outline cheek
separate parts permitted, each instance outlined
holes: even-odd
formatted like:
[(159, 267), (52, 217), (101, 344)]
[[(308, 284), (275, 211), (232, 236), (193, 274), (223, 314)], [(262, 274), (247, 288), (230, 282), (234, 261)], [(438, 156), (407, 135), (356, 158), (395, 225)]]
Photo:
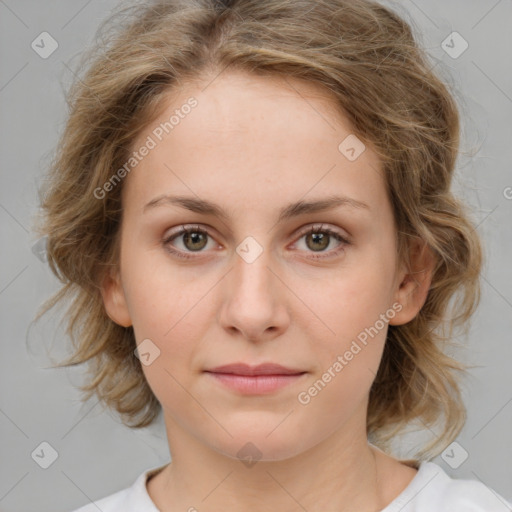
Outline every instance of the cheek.
[(310, 348), (316, 362), (312, 376), (301, 389), (297, 397), (298, 401), (318, 429), (322, 429), (328, 424), (337, 424), (346, 421), (351, 417), (364, 417), (356, 414), (357, 410), (363, 411), (370, 389), (378, 370), (385, 342), (389, 321), (395, 310), (388, 308), (386, 280), (378, 282), (370, 272), (353, 272), (350, 277), (338, 283), (338, 294), (322, 303), (324, 307), (325, 321), (334, 332), (323, 330), (327, 333), (322, 336), (311, 335), (313, 346)]
[(207, 313), (204, 309), (207, 303), (201, 300), (205, 295), (209, 287), (184, 278), (176, 271), (171, 275), (168, 270), (152, 266), (144, 268), (138, 267), (132, 273), (127, 285), (127, 292), (135, 337), (138, 344), (151, 342), (149, 345), (156, 355), (151, 364), (142, 366), (145, 377), (154, 394), (166, 410), (186, 410), (190, 405), (190, 395), (185, 391), (195, 367), (195, 361), (200, 345), (197, 341), (203, 338), (204, 327), (208, 324), (205, 320)]
[(159, 246), (147, 247), (128, 237), (122, 249), (122, 268), (124, 288), (128, 307), (136, 333), (137, 340), (152, 336), (163, 341), (177, 328), (182, 324), (186, 324), (190, 319), (191, 313), (207, 290), (205, 281), (198, 278), (182, 267), (172, 264), (163, 247)]
[[(323, 316), (327, 325), (334, 331), (336, 338), (346, 339), (355, 337), (361, 332), (375, 324), (392, 305), (393, 292), (392, 283), (393, 275), (391, 270), (393, 266), (393, 261), (387, 262), (377, 256), (371, 254), (367, 256), (361, 255), (358, 260), (357, 264), (343, 269), (324, 283), (323, 294), (321, 288), (314, 287), (315, 298), (311, 299), (313, 304), (320, 305), (319, 316)], [(379, 329), (383, 329), (379, 322)]]
[[(378, 368), (384, 346), (389, 323), (396, 313), (392, 303), (392, 287), (394, 262), (392, 246), (388, 253), (377, 251), (360, 252), (357, 257), (357, 262), (343, 268), (323, 283), (317, 283), (307, 291), (309, 299), (314, 306), (314, 312), (322, 321), (320, 328), (324, 334), (320, 336), (311, 333), (318, 364), (316, 370), (319, 375), (324, 375), (331, 389), (338, 388), (343, 394), (357, 392), (361, 387), (369, 388)], [(304, 325), (304, 329), (312, 330)]]
[(202, 339), (202, 333), (207, 323), (207, 301), (202, 300), (212, 286), (212, 278), (194, 279), (189, 273), (169, 264), (159, 250), (145, 251), (127, 245), (122, 264), (123, 279), (125, 294), (137, 344), (145, 343), (154, 357), (149, 365), (142, 365), (146, 378), (159, 400), (169, 396), (181, 396), (179, 383), (185, 383), (196, 353), (199, 348), (197, 340)]

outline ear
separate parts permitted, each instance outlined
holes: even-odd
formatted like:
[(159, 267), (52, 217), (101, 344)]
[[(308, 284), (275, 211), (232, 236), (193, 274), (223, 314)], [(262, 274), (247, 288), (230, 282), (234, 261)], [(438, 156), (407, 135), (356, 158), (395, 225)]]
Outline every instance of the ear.
[(411, 242), (410, 249), (410, 256), (411, 268), (403, 269), (399, 275), (398, 280), (398, 287), (395, 292), (395, 302), (401, 304), (402, 308), (389, 322), (392, 325), (402, 325), (412, 320), (419, 312), (423, 306), (426, 300), (430, 286), (436, 260), (432, 251), (423, 240), (417, 238)]
[(107, 314), (115, 323), (124, 327), (128, 327), (132, 325), (132, 323), (128, 309), (125, 296), (118, 269), (115, 270), (108, 273), (104, 278), (101, 287), (101, 292), (105, 309)]

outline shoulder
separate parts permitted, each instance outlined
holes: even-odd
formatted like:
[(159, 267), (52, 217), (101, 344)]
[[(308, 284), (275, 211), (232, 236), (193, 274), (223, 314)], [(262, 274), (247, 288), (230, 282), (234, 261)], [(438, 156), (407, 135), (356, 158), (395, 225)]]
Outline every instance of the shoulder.
[(437, 464), (430, 462), (422, 462), (415, 477), (404, 491), (389, 505), (381, 512), (430, 512), (434, 511), (439, 512), (512, 512), (512, 504), (499, 495), (480, 481), (472, 480), (453, 479)]
[(98, 512), (99, 509), (102, 512), (158, 512), (158, 510), (147, 493), (146, 483), (148, 478), (159, 472), (165, 466), (161, 466), (157, 468), (148, 469), (139, 475), (131, 485), (110, 495), (97, 500), (72, 511), (73, 512)]

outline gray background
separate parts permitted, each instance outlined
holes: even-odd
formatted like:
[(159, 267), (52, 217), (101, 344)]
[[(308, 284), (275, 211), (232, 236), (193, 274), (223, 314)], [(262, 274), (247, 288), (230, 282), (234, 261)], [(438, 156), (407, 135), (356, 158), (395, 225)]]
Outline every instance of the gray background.
[[(38, 511), (67, 511), (130, 485), (142, 471), (165, 463), (170, 458), (162, 421), (146, 430), (130, 430), (94, 400), (81, 405), (75, 385), (83, 378), (81, 369), (44, 369), (51, 365), (45, 351), (54, 346), (54, 357), (64, 354), (66, 342), (55, 311), (35, 325), (30, 324), (40, 303), (58, 288), (58, 283), (32, 249), (37, 237), (29, 230), (37, 208), (37, 188), (63, 126), (66, 110), (62, 89), (71, 83), (74, 60), (92, 40), (95, 30), (118, 1), (83, 0), (69, 1), (0, 0), (0, 139), (1, 157), (0, 224), (1, 235), (0, 298), (1, 331), (0, 384), (0, 510), (4, 512)], [(511, 163), (512, 75), (510, 67), (512, 4), (509, 0), (440, 0), (406, 0), (393, 6), (415, 26), (440, 75), (448, 82), (460, 106), (463, 119), (463, 151), (459, 159), (456, 188), (469, 204), (487, 249), (482, 301), (461, 357), (474, 364), (463, 390), (470, 418), (446, 460), (457, 466), (466, 451), (469, 457), (455, 470), (440, 457), (434, 459), (453, 477), (479, 479), (512, 501), (512, 393), (510, 363), (512, 355), (512, 257), (512, 180)], [(60, 46), (51, 56), (44, 60), (30, 46), (43, 30), (49, 32)], [(469, 48), (456, 59), (448, 55), (440, 44), (455, 30), (468, 42)], [(59, 454), (49, 469), (42, 469), (30, 455), (46, 440)], [(402, 447), (413, 446), (418, 437), (428, 440), (433, 434), (427, 431), (406, 438)]]

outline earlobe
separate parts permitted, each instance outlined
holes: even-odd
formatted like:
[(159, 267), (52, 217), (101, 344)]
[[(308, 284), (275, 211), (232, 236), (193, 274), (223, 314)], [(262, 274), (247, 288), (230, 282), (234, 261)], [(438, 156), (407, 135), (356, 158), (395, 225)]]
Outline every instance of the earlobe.
[(427, 298), (431, 283), (435, 264), (435, 258), (433, 252), (424, 241), (417, 239), (412, 244), (410, 255), (411, 267), (403, 272), (397, 289), (395, 293), (395, 301), (401, 304), (402, 308), (389, 323), (392, 325), (402, 325), (412, 320), (419, 312), (423, 306)]
[(101, 292), (105, 309), (107, 314), (115, 323), (124, 327), (128, 327), (132, 325), (132, 323), (128, 309), (124, 292), (119, 274), (117, 270), (114, 272), (110, 272), (104, 277), (101, 288)]

